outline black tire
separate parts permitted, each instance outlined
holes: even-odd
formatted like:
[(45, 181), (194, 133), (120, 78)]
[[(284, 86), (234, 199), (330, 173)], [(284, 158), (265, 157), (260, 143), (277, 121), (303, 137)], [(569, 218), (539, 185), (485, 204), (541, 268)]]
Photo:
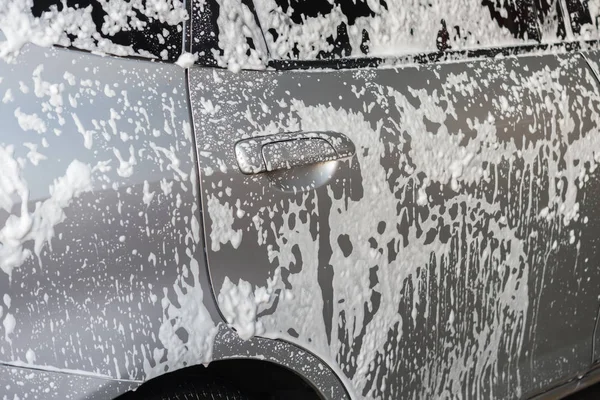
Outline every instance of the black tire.
[(254, 400), (223, 380), (218, 377), (193, 375), (172, 381), (150, 382), (146, 385), (142, 385), (135, 393), (134, 399), (138, 400)]

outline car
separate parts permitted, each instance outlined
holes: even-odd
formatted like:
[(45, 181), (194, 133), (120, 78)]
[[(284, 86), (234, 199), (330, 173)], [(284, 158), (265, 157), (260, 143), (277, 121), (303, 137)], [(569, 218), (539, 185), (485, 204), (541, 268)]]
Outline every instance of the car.
[(585, 0), (454, 1), (432, 0), (259, 0), (0, 0), (0, 366), (0, 392), (4, 399), (312, 399), (488, 399), (559, 398), (600, 381), (600, 282), (599, 225), (600, 99), (599, 4)]

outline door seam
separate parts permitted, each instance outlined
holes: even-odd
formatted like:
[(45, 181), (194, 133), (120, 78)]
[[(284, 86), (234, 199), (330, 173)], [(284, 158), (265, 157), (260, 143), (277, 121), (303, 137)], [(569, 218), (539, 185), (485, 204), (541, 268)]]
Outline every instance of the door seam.
[(596, 336), (599, 324), (600, 314), (600, 305), (599, 303), (598, 307), (595, 324), (593, 332), (592, 341), (592, 347), (591, 362), (593, 365), (595, 361), (596, 347)]

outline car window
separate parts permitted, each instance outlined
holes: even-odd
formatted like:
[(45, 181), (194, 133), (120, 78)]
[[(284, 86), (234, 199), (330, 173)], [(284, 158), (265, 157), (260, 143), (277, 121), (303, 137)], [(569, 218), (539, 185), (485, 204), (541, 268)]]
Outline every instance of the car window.
[(51, 45), (56, 44), (123, 56), (130, 55), (174, 61), (181, 55), (184, 21), (189, 17), (182, 0), (157, 1), (137, 0), (7, 0), (0, 3), (0, 28), (8, 39), (2, 45), (4, 53), (19, 52), (19, 42), (11, 43), (12, 32), (17, 32), (27, 40), (40, 45)]
[(567, 0), (567, 7), (570, 15), (572, 31), (574, 36), (579, 39), (594, 40), (600, 38), (600, 0)]
[(373, 56), (381, 57), (437, 51), (460, 50), (555, 41), (565, 37), (559, 0), (390, 0), (261, 0), (254, 2), (256, 10), (272, 59), (288, 59), (302, 60)]
[(265, 69), (268, 57), (268, 53), (252, 0), (205, 0), (192, 3), (192, 35), (191, 42), (192, 52), (197, 58), (197, 63), (206, 66), (216, 66), (229, 69), (236, 72), (242, 69)]

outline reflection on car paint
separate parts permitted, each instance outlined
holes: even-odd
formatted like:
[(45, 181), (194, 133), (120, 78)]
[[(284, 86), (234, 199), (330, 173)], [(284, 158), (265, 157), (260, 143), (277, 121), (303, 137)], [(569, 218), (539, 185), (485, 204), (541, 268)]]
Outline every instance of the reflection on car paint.
[[(208, 70), (191, 70), (190, 81), (201, 172), (202, 196), (206, 209), (207, 248), (211, 277), (225, 317), (236, 330), (287, 339), (309, 349), (336, 366), (339, 374), (350, 380), (356, 396), (367, 398), (441, 397), (492, 398), (519, 397), (544, 387), (560, 377), (588, 369), (598, 296), (595, 241), (591, 228), (598, 217), (594, 199), (599, 137), (597, 133), (598, 83), (581, 55), (550, 55), (387, 70), (370, 70), (287, 73), (220, 73), (217, 81)], [(268, 175), (243, 176), (237, 168), (233, 144), (246, 137), (288, 132), (332, 130), (344, 133), (356, 144), (356, 158), (340, 164), (330, 184), (310, 191), (283, 192), (269, 182)], [(209, 115), (196, 106), (210, 102), (221, 107)], [(258, 319), (245, 319), (249, 312)]]
[(203, 236), (199, 206), (198, 179), (185, 83), (185, 72), (178, 66), (92, 56), (79, 52), (26, 46), (14, 62), (0, 64), (0, 93), (8, 100), (0, 105), (0, 159), (3, 167), (0, 179), (0, 262), (5, 278), (0, 280), (0, 361), (7, 377), (25, 368), (38, 370), (26, 386), (12, 385), (3, 388), (3, 394), (31, 399), (106, 398), (138, 386), (143, 380), (186, 366), (237, 357), (264, 359), (298, 370), (316, 387), (336, 398), (345, 398), (344, 388), (326, 364), (298, 347), (257, 338), (244, 341), (224, 326), (211, 293), (202, 246)]

